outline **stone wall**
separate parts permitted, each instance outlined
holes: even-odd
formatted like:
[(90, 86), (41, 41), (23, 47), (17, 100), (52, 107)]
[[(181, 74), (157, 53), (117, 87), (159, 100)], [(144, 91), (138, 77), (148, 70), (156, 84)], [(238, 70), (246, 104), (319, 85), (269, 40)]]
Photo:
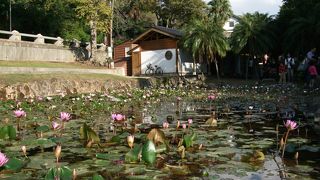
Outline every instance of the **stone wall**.
[(0, 100), (4, 100), (11, 99), (21, 100), (27, 98), (31, 98), (49, 96), (58, 95), (62, 93), (66, 95), (76, 93), (74, 94), (80, 93), (79, 94), (83, 93), (108, 92), (108, 89), (131, 88), (136, 88), (134, 87), (140, 88), (151, 85), (150, 84), (147, 79), (132, 79), (128, 78), (127, 80), (73, 80), (52, 78), (52, 79), (33, 82), (23, 83), (19, 83), (11, 85), (4, 85), (6, 86), (0, 84)]
[[(78, 40), (73, 40), (70, 42), (65, 42), (62, 38), (58, 37), (54, 37), (44, 36), (40, 34), (35, 35), (31, 34), (21, 33), (15, 30), (11, 31), (6, 31), (0, 30), (0, 37), (5, 39), (0, 39), (0, 60), (13, 61), (41, 61), (64, 62), (85, 61), (89, 59), (90, 43), (85, 43), (81, 44)], [(112, 49), (111, 49), (103, 44), (97, 44), (96, 60), (99, 65), (105, 65), (107, 57), (112, 57)], [(8, 36), (8, 39), (4, 38)]]
[(13, 41), (4, 39), (0, 39), (0, 60), (17, 61), (43, 61), (66, 62), (73, 62), (77, 59), (76, 58), (75, 54), (68, 48), (66, 48), (62, 46), (57, 46), (53, 44), (38, 44), (33, 42), (21, 41)]

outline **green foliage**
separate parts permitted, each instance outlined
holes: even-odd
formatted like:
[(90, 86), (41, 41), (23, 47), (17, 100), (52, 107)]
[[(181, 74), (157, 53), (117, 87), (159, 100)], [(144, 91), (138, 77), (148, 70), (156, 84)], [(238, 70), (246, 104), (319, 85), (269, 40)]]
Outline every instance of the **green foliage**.
[(196, 139), (196, 135), (192, 130), (192, 134), (185, 135), (183, 138), (183, 143), (186, 148), (192, 147), (195, 139)]
[(14, 158), (9, 158), (9, 160), (5, 165), (5, 169), (13, 171), (18, 171), (24, 167), (28, 162), (26, 160), (26, 162), (19, 159), (12, 157)]
[(80, 129), (80, 138), (85, 140), (88, 144), (89, 142), (93, 143), (99, 143), (100, 141), (99, 137), (93, 129), (89, 127), (85, 122), (82, 127)]
[(41, 126), (38, 126), (36, 129), (37, 132), (46, 132), (50, 130), (49, 126), (45, 125)]
[(104, 180), (104, 179), (101, 175), (97, 174), (95, 174), (92, 179), (93, 180)]
[(320, 33), (319, 29), (320, 25), (319, 14), (320, 2), (316, 0), (303, 1), (295, 0), (291, 0), (289, 1), (284, 1), (284, 3), (280, 10), (279, 16), (277, 20), (277, 23), (282, 33), (280, 34), (283, 38), (282, 48), (287, 52), (296, 53), (302, 53), (304, 54), (312, 48), (316, 47), (320, 48), (320, 44), (318, 40), (320, 37)]
[(53, 180), (57, 179), (64, 180), (68, 180), (72, 179), (72, 173), (71, 169), (70, 169), (66, 166), (61, 166), (63, 167), (58, 167), (50, 168), (45, 177), (45, 180)]
[(142, 157), (142, 161), (143, 160), (148, 164), (153, 164), (155, 162), (156, 158), (156, 149), (154, 143), (152, 141), (149, 140), (143, 145), (142, 150), (142, 154), (141, 152)]
[(234, 31), (231, 35), (230, 41), (232, 50), (237, 53), (249, 53), (251, 56), (263, 54), (267, 52), (273, 47), (276, 40), (274, 32), (269, 29), (268, 26), (272, 19), (268, 14), (263, 14), (256, 12), (253, 14), (247, 13), (242, 16), (238, 17), (239, 24), (235, 26)]
[(226, 38), (223, 33), (224, 31), (222, 27), (218, 25), (211, 21), (197, 21), (192, 22), (185, 30), (185, 35), (183, 38), (183, 46), (191, 51), (194, 58), (202, 60), (206, 59), (210, 62), (215, 60), (216, 56), (225, 56), (227, 51), (229, 47)]
[(8, 138), (8, 139), (12, 140), (16, 139), (16, 129), (11, 125), (7, 125), (5, 126), (0, 128), (0, 139), (4, 139)]
[(134, 148), (129, 151), (125, 156), (125, 162), (130, 163), (134, 163), (139, 162), (141, 153), (142, 146), (140, 145), (135, 145)]
[(226, 21), (231, 17), (233, 13), (232, 14), (231, 6), (229, 0), (213, 0), (208, 3), (209, 7), (209, 18), (213, 21), (222, 26), (223, 26)]
[(109, 32), (110, 23), (111, 17), (111, 6), (109, 6), (108, 1), (102, 0), (76, 0), (77, 4), (77, 9), (76, 7), (77, 14), (81, 17), (85, 19), (88, 24), (91, 20), (97, 24), (97, 29), (102, 31), (105, 32)]

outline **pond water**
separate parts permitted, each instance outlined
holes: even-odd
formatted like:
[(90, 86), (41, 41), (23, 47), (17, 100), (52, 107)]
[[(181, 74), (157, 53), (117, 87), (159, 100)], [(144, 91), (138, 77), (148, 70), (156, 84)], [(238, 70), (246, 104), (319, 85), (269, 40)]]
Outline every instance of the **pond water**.
[[(78, 179), (95, 179), (99, 177), (105, 179), (286, 179), (317, 179), (320, 175), (320, 156), (319, 123), (314, 116), (307, 115), (316, 110), (313, 99), (319, 95), (315, 92), (306, 93), (298, 87), (273, 85), (263, 86), (229, 86), (225, 85), (214, 90), (198, 89), (191, 90), (179, 89), (131, 89), (121, 88), (117, 90), (111, 90), (105, 94), (65, 95), (31, 100), (1, 102), (0, 109), (1, 127), (12, 125), (16, 127), (19, 120), (19, 130), (15, 138), (3, 137), (0, 142), (1, 151), (9, 158), (22, 162), (20, 167), (0, 167), (0, 179), (43, 179), (47, 175), (50, 168), (57, 167), (67, 167), (71, 170), (75, 169)], [(156, 146), (156, 160), (152, 163), (147, 163), (141, 155), (140, 144), (143, 148), (150, 136)], [(287, 130), (283, 123), (288, 119), (292, 119), (298, 123), (298, 129), (290, 130), (284, 155), (281, 159), (280, 142)], [(84, 134), (84, 122), (98, 136), (99, 142), (94, 142), (95, 136), (87, 141), (82, 140), (79, 132), (81, 128)], [(52, 121), (62, 124), (59, 119), (60, 112), (70, 112), (71, 120), (63, 124), (64, 128), (54, 130), (51, 126)], [(119, 122), (113, 122), (111, 116), (112, 112), (126, 115), (126, 120)], [(28, 116), (18, 119), (13, 116), (13, 111), (20, 108), (26, 112)], [(62, 148), (61, 156), (57, 165), (54, 149), (58, 143)], [(130, 149), (127, 142), (127, 138), (130, 134), (134, 134), (134, 148)], [(26, 146), (27, 152), (26, 158), (21, 150), (21, 146)], [(163, 128), (163, 122), (169, 122), (169, 128)], [(207, 98), (211, 95), (215, 95), (214, 101)], [(137, 148), (139, 152), (137, 159), (134, 154)], [(90, 134), (88, 129), (86, 136)]]

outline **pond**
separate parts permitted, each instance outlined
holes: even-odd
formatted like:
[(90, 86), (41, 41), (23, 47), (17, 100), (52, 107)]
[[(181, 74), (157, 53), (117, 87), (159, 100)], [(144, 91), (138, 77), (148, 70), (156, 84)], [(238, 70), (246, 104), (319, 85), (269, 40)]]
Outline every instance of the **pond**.
[[(224, 85), (212, 90), (196, 88), (192, 89), (129, 89), (125, 87), (114, 90), (110, 90), (102, 94), (85, 94), (79, 95), (71, 94), (14, 101), (1, 101), (0, 108), (1, 125), (0, 132), (0, 146), (1, 152), (8, 159), (8, 163), (0, 163), (0, 179), (54, 179), (55, 175), (61, 179), (72, 179), (72, 175), (78, 179), (286, 179), (317, 179), (320, 175), (320, 142), (318, 137), (320, 128), (316, 115), (311, 116), (309, 112), (315, 112), (315, 104), (310, 104), (314, 98), (319, 96), (316, 92), (307, 93), (295, 86), (290, 85), (238, 86)], [(298, 125), (291, 128), (283, 124), (289, 119), (295, 121)], [(13, 112), (20, 109), (27, 114), (19, 117)]]

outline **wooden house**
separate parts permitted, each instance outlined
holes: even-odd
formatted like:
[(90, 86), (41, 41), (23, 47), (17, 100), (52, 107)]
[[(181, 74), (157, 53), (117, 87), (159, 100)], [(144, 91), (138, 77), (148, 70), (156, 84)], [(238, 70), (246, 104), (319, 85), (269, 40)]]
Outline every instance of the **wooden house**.
[(132, 45), (132, 40), (129, 40), (117, 46), (115, 46), (114, 51), (114, 63), (115, 67), (123, 67), (125, 70), (127, 76), (131, 76), (132, 74), (132, 65), (131, 56), (127, 54), (128, 51), (132, 49), (137, 45), (133, 44)]
[[(115, 67), (117, 64), (121, 65), (121, 61), (118, 55), (117, 51), (125, 52), (132, 57), (126, 59), (127, 63), (127, 67), (131, 67), (131, 72), (127, 74), (130, 75), (132, 72), (132, 75), (137, 76), (146, 74), (147, 67), (150, 63), (152, 67), (158, 66), (162, 68), (164, 74), (177, 74), (182, 75), (189, 74), (193, 74), (194, 66), (196, 66), (196, 72), (203, 72), (206, 70), (198, 63), (194, 64), (193, 58), (189, 55), (183, 49), (179, 48), (179, 41), (182, 36), (182, 32), (174, 29), (158, 26), (154, 26), (149, 29), (133, 40), (118, 46), (119, 50), (115, 49)], [(123, 54), (120, 56), (123, 57)]]

